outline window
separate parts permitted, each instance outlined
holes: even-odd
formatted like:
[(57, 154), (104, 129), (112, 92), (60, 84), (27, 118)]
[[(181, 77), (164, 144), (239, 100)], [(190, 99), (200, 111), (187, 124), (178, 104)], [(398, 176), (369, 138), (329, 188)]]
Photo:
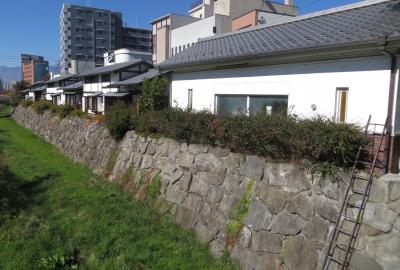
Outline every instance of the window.
[(249, 101), (249, 112), (251, 116), (254, 116), (261, 112), (265, 113), (270, 115), (274, 113), (283, 112), (287, 113), (288, 103), (288, 97), (286, 96), (250, 96)]
[(188, 105), (187, 107), (190, 111), (193, 107), (193, 89), (188, 89)]
[(213, 32), (214, 34), (217, 33), (217, 29), (215, 25), (213, 28)]
[(96, 76), (92, 76), (90, 77), (86, 77), (85, 79), (85, 83), (97, 83), (98, 81), (98, 77)]
[(110, 74), (103, 74), (101, 77), (101, 82), (110, 82)]
[(288, 104), (288, 96), (274, 95), (261, 95), (257, 96), (237, 95), (216, 95), (216, 109), (217, 113), (222, 114), (235, 114), (244, 113), (251, 116), (254, 116), (260, 113), (273, 114), (279, 112), (287, 112)]
[(336, 121), (341, 122), (346, 122), (347, 112), (348, 96), (349, 88), (337, 88), (336, 91), (335, 117)]
[(220, 114), (229, 114), (246, 113), (247, 105), (247, 97), (245, 96), (238, 96), (240, 95), (235, 96), (225, 95), (220, 95), (222, 96), (217, 96), (217, 113)]

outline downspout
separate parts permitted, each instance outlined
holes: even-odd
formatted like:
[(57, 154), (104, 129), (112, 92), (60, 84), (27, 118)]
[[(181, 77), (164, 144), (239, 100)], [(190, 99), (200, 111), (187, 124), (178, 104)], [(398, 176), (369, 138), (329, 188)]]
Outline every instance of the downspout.
[(386, 146), (387, 151), (386, 155), (387, 173), (398, 173), (398, 161), (399, 157), (398, 155), (398, 151), (395, 151), (394, 146), (395, 145), (394, 140), (394, 136), (392, 136), (393, 126), (392, 124), (393, 120), (394, 105), (395, 93), (396, 73), (397, 56), (394, 54), (386, 50), (387, 36), (378, 43), (383, 53), (391, 58), (390, 71), (389, 95), (388, 100), (387, 123), (387, 129), (386, 136), (387, 148)]

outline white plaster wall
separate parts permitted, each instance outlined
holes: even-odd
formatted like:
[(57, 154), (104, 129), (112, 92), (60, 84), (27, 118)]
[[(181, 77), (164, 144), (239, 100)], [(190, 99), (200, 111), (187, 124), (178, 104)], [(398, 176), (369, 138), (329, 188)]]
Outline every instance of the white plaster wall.
[(225, 23), (227, 20), (231, 21), (228, 17), (220, 15), (215, 15), (192, 23), (172, 30), (171, 33), (171, 48), (175, 49), (177, 47), (190, 44), (195, 43), (201, 38), (209, 37), (215, 35), (213, 32), (213, 27), (216, 26), (217, 30), (217, 34), (223, 33), (230, 30), (226, 26), (231, 24), (229, 22)]
[[(193, 89), (193, 109), (198, 110), (206, 109), (214, 112), (215, 95), (222, 94), (269, 95), (288, 95), (288, 105), (296, 115), (308, 117), (316, 113), (330, 117), (334, 117), (335, 109), (336, 87), (349, 87), (349, 92), (347, 114), (347, 121), (364, 124), (371, 113), (373, 122), (384, 123), (386, 119), (390, 74), (390, 59), (386, 57), (369, 58), (297, 64), (240, 69), (173, 74), (172, 79), (171, 99), (172, 105), (186, 108), (188, 100), (188, 89)], [(317, 109), (315, 113), (311, 108), (311, 104), (317, 104)]]
[[(82, 109), (84, 112), (85, 108), (85, 100), (87, 96), (94, 92), (101, 92), (105, 93), (112, 92), (118, 92), (118, 88), (102, 88), (110, 85), (110, 82), (106, 82), (102, 83), (101, 80), (101, 75), (98, 75), (98, 83), (94, 83), (88, 84), (90, 83), (84, 83), (83, 86), (83, 90)], [(103, 113), (104, 113), (104, 97), (100, 97), (99, 96), (98, 103), (98, 112)], [(119, 81), (119, 73), (112, 73), (111, 76), (111, 83), (114, 83)], [(102, 102), (100, 102), (100, 98), (101, 98)]]

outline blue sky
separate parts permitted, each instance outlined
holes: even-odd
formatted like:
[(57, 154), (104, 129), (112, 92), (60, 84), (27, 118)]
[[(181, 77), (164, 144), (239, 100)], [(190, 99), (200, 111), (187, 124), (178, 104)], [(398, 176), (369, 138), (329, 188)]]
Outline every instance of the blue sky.
[[(187, 14), (190, 4), (195, 0), (80, 0), (1, 0), (0, 19), (0, 66), (19, 66), (19, 55), (23, 53), (36, 54), (45, 56), (52, 66), (59, 58), (59, 19), (61, 8), (63, 3), (69, 3), (81, 5), (88, 5), (90, 1), (92, 7), (104, 8), (122, 12), (124, 20), (128, 26), (146, 28), (150, 29), (149, 21), (170, 12), (174, 13)], [(300, 14), (304, 14), (324, 9), (351, 3), (358, 2), (358, 0), (295, 0), (295, 4), (299, 7)], [(278, 2), (283, 2), (283, 0), (275, 0)]]

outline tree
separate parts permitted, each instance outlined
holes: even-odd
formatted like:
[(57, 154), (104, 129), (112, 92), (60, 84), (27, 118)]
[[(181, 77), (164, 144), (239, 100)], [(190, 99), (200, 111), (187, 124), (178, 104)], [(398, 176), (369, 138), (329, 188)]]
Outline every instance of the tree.
[(20, 93), (26, 88), (30, 85), (30, 83), (22, 80), (20, 81), (18, 81), (14, 83), (12, 87), (13, 87), (13, 91), (16, 93)]
[(157, 111), (164, 109), (168, 103), (168, 90), (170, 81), (167, 77), (163, 76), (159, 76), (150, 80), (146, 79), (143, 84), (142, 93), (139, 102), (140, 108), (140, 112)]

